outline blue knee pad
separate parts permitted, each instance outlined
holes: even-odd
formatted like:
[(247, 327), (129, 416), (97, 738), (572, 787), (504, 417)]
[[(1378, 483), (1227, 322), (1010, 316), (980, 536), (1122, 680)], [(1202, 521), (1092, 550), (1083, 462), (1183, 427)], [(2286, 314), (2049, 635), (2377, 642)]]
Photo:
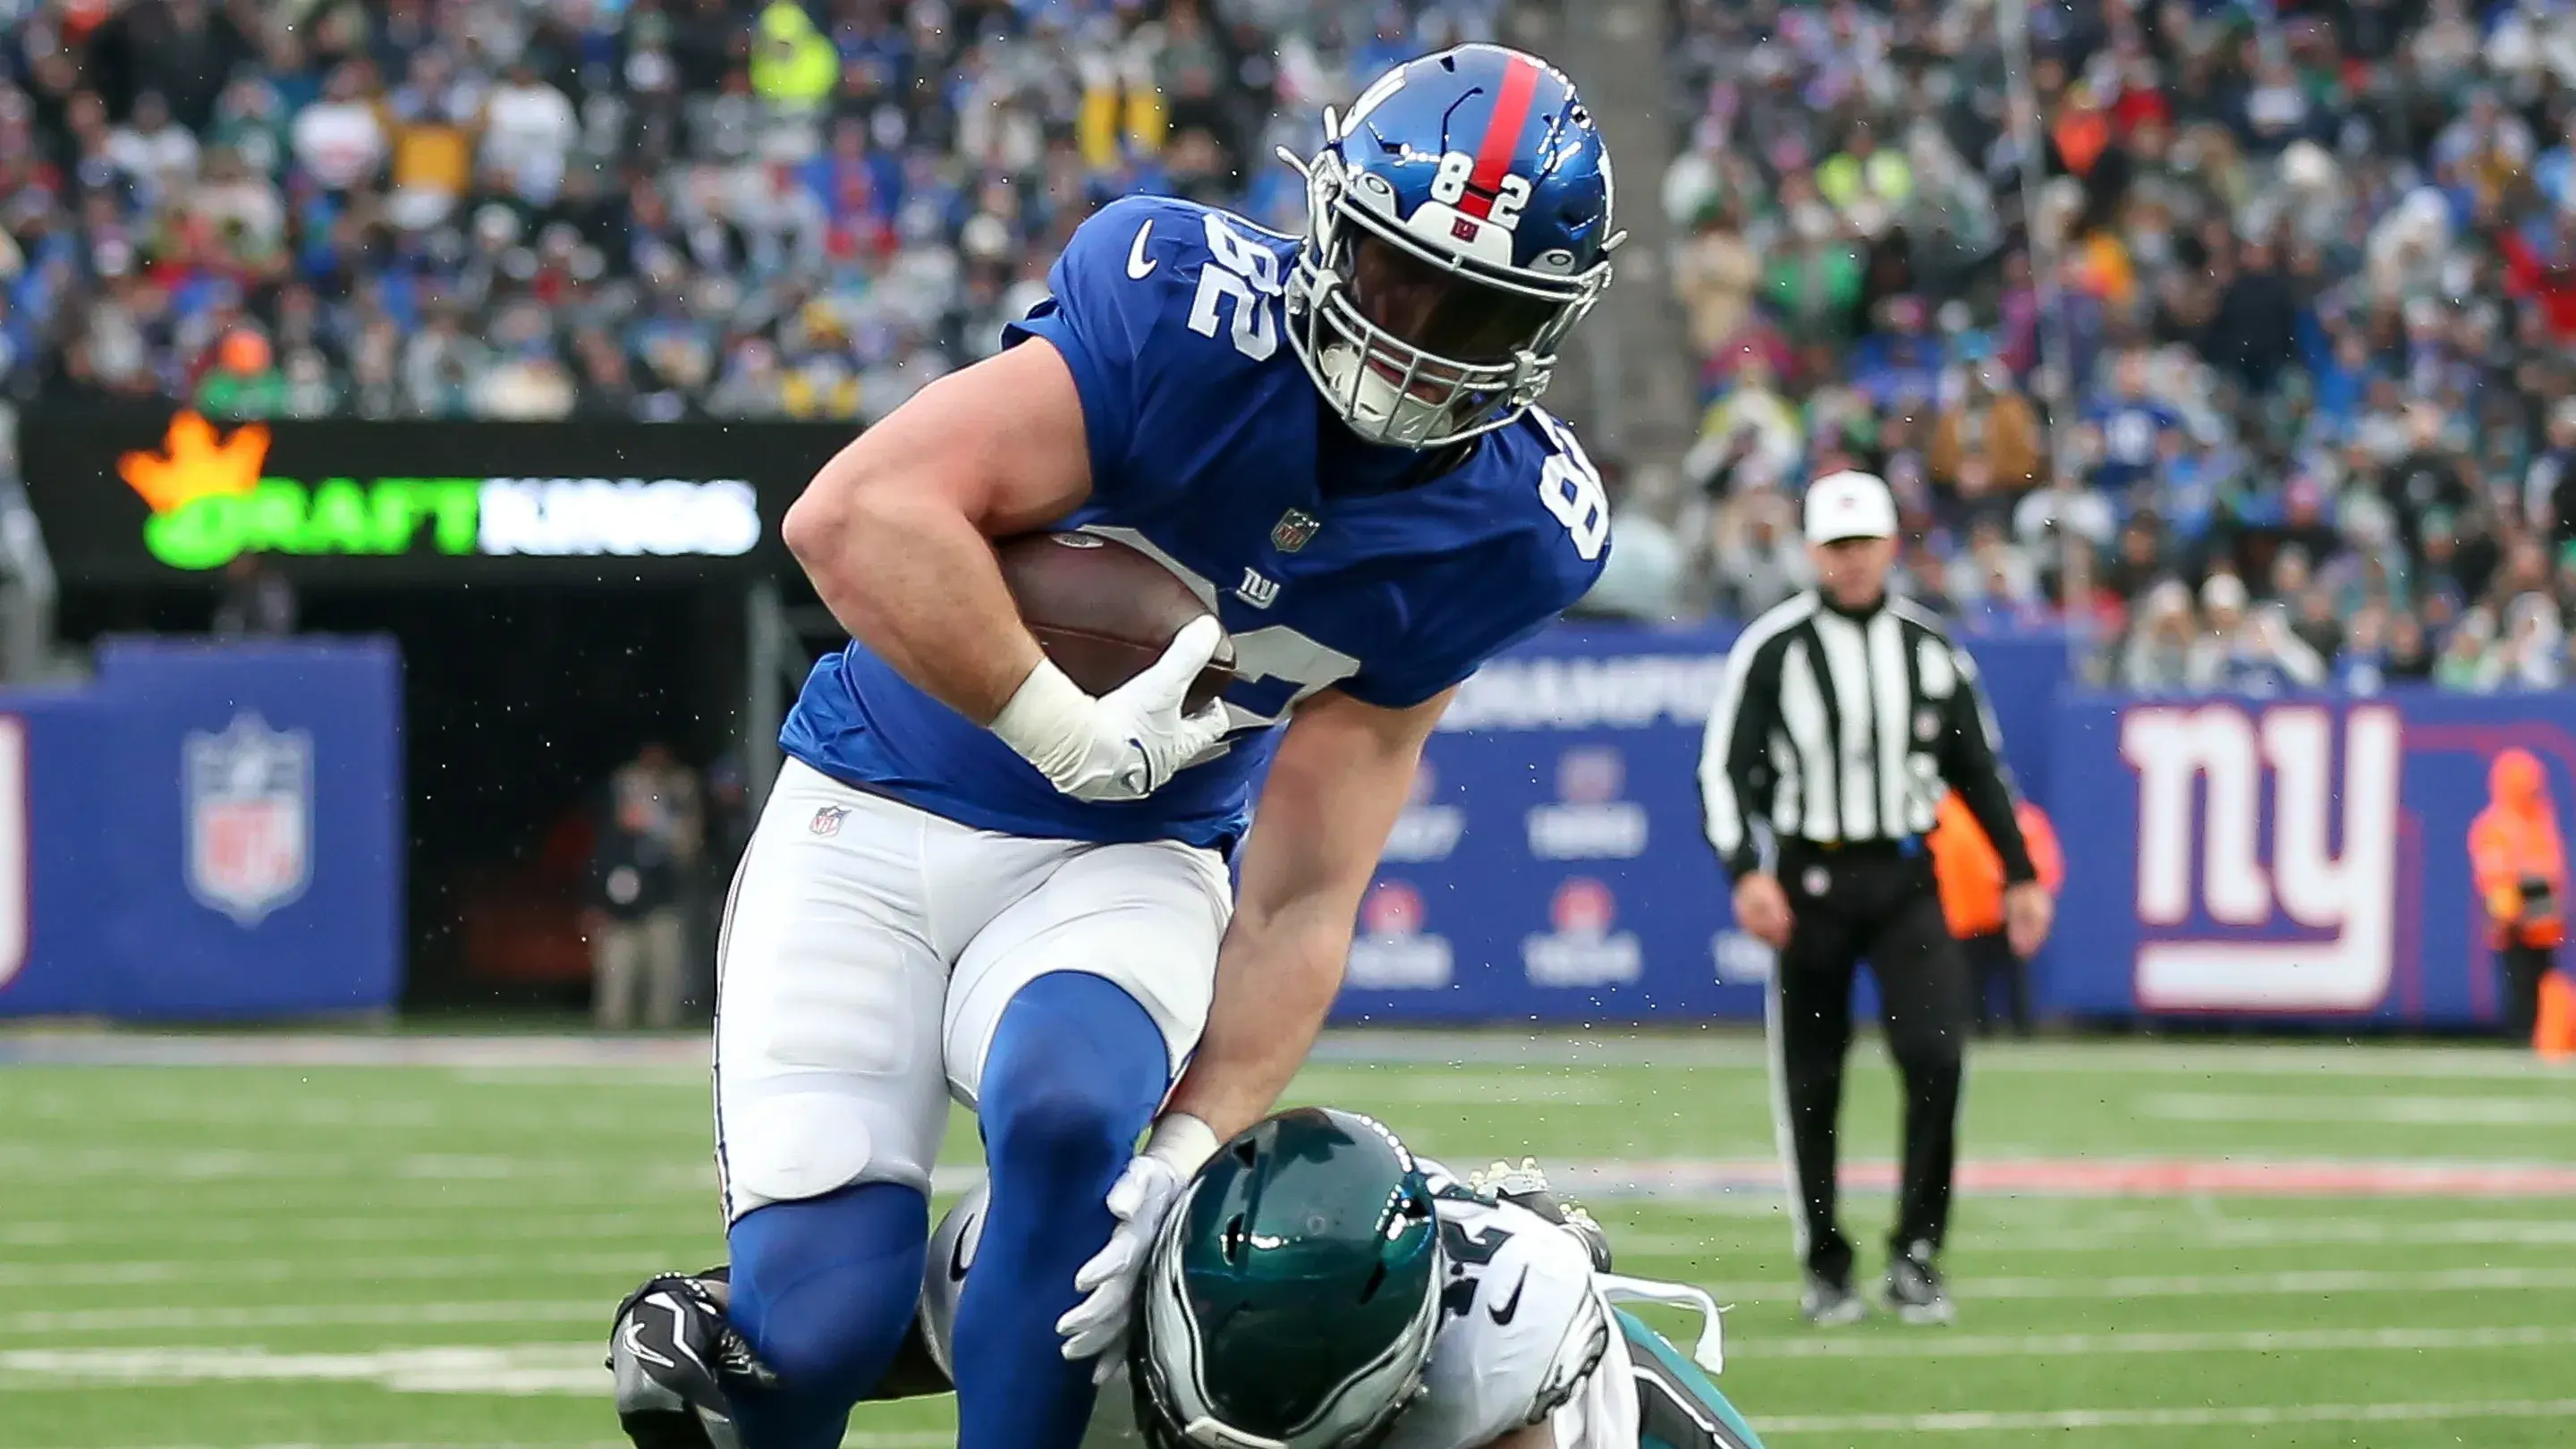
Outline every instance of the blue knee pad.
[(1168, 1087), (1170, 1064), (1162, 1033), (1150, 1015), (1124, 989), (1100, 977), (1058, 972), (1024, 986), (1003, 1012), (985, 1065), (979, 1098), (991, 1183), (990, 1204), (954, 1331), (955, 1378), (959, 1389), (959, 1449), (1077, 1449), (1092, 1410), (1091, 1364), (1065, 1362), (1054, 1324), (1077, 1300), (1073, 1274), (1108, 1238), (1113, 1222), (1102, 1203)]
[(837, 1449), (852, 1406), (882, 1378), (913, 1320), (923, 1279), (928, 1231), (927, 1200), (917, 1188), (895, 1183), (858, 1183), (819, 1198), (764, 1205), (739, 1219), (729, 1231), (732, 1291), (730, 1317), (781, 1380), (775, 1390), (734, 1392), (730, 1403), (746, 1449)]

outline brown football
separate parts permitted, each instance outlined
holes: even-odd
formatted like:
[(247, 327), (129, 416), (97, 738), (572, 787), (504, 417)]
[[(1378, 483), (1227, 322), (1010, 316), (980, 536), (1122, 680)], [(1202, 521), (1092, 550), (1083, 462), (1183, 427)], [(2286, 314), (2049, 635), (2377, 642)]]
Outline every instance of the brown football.
[[(1025, 535), (996, 544), (1001, 571), (1022, 618), (1049, 657), (1079, 686), (1095, 695), (1107, 694), (1152, 664), (1185, 625), (1211, 612), (1178, 577), (1146, 554), (1116, 540), (1078, 531)], [(1234, 682), (1234, 650), (1230, 638), (1224, 641), (1185, 697), (1193, 711)]]

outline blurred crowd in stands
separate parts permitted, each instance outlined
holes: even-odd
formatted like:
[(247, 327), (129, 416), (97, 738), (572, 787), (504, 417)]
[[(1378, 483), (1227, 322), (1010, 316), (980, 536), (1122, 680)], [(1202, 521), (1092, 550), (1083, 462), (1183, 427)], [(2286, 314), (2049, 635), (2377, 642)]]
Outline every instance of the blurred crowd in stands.
[[(1750, 614), (1802, 582), (1791, 501), (1802, 478), (1854, 463), (1886, 473), (1920, 533), (1905, 555), (1910, 588), (1981, 630), (2074, 614), (2100, 641), (2101, 679), (2145, 690), (2268, 690), (2423, 679), (2473, 691), (2557, 686), (2568, 676), (2567, 611), (2576, 598), (2576, 9), (2566, 0), (2079, 0), (2028, 7), (2029, 68), (2011, 67), (2011, 0), (1783, 5), (1774, 0), (1677, 0), (1683, 150), (1662, 181), (1662, 205), (1682, 231), (1673, 277), (1699, 357), (1706, 416), (1684, 472), (1695, 490), (1688, 535), (1712, 565), (1722, 608)], [(2036, 102), (2039, 168), (2031, 173), (2009, 109), (2018, 70)]]
[[(2147, 690), (2265, 690), (2423, 678), (2469, 690), (2551, 687), (2566, 679), (2576, 580), (2576, 0), (2051, 0), (1668, 0), (1678, 156), (1659, 182), (1675, 248), (1631, 273), (1678, 293), (1706, 407), (1675, 535), (1719, 612), (1750, 615), (1805, 582), (1794, 508), (1803, 479), (1846, 465), (1883, 472), (1906, 503), (1908, 588), (1978, 631), (2071, 621), (2097, 641), (2100, 678)], [(1320, 108), (1407, 55), (1497, 33), (1504, 0), (0, 0), (0, 397), (170, 399), (225, 417), (879, 417), (940, 372), (983, 356), (1036, 297), (1063, 236), (1106, 198), (1145, 188), (1238, 205), (1272, 225), (1296, 225), (1303, 202), (1271, 148), (1311, 149)]]
[(1311, 147), (1321, 105), (1353, 94), (1352, 78), (1423, 49), (1490, 35), (1500, 0), (1359, 4), (1343, 0), (139, 0), (0, 0), (0, 390), (16, 397), (169, 397), (221, 416), (877, 418), (938, 373), (993, 350), (1002, 323), (1042, 296), (1046, 266), (1073, 225), (1105, 199), (1146, 188), (1239, 205), (1277, 221), (1301, 214), (1293, 174), (1267, 160), (1274, 143)]

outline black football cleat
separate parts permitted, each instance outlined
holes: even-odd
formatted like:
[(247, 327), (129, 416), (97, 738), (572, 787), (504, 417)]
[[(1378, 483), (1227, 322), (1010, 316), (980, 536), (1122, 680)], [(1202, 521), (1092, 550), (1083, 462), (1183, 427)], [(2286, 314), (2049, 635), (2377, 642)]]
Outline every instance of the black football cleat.
[(637, 1449), (742, 1449), (725, 1391), (732, 1385), (774, 1386), (776, 1379), (728, 1318), (729, 1274), (721, 1267), (699, 1275), (665, 1274), (649, 1279), (620, 1303), (613, 1321), (607, 1363), (614, 1376), (615, 1403), (620, 1423)]

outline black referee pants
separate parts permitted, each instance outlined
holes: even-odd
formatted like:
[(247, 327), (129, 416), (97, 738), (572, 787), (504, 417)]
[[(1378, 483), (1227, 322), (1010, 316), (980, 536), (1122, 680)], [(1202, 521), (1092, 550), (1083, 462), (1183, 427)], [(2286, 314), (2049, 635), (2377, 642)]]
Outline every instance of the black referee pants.
[(1793, 1202), (1806, 1268), (1838, 1283), (1850, 1281), (1854, 1253), (1837, 1220), (1837, 1135), (1845, 1062), (1852, 1035), (1852, 997), (1858, 964), (1870, 961), (1884, 1007), (1886, 1035), (1904, 1090), (1902, 1183), (1892, 1252), (1921, 1241), (1938, 1250), (1947, 1229), (1964, 1054), (1974, 1015), (1966, 969), (1940, 909), (1928, 853), (1879, 843), (1829, 849), (1789, 840), (1781, 845), (1779, 875), (1795, 918), (1775, 975), (1770, 1024), (1776, 1104), (1795, 1174)]

